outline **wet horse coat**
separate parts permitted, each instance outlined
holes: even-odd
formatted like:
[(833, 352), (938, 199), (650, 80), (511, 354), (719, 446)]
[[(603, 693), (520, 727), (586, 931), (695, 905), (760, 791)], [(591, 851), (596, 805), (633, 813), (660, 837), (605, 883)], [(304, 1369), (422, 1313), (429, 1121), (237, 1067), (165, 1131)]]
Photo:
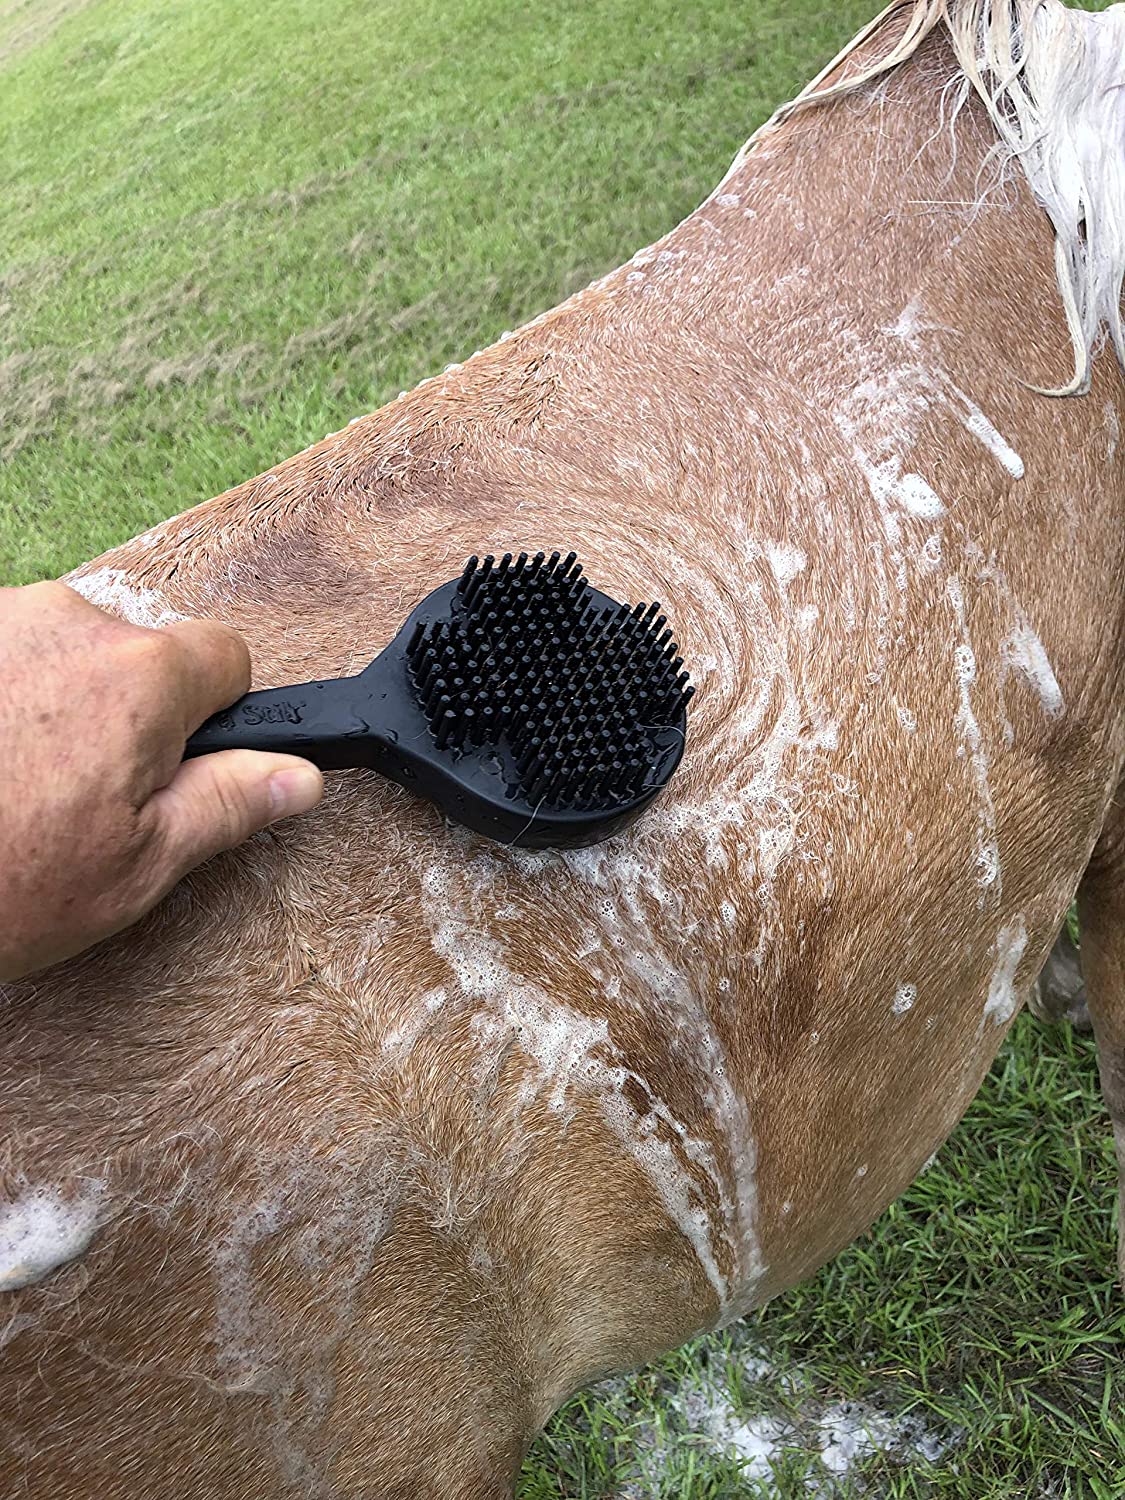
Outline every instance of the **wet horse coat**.
[[(659, 805), (626, 837), (581, 853), (510, 852), (443, 825), (434, 809), (362, 772), (339, 775), (315, 816), (265, 833), (190, 877), (140, 928), (7, 993), (0, 1017), (5, 1195), (0, 1225), (0, 1472), (31, 1494), (128, 1498), (505, 1496), (528, 1439), (570, 1390), (760, 1304), (851, 1241), (912, 1178), (966, 1109), (1040, 966), (1083, 874), (1094, 1022), (1125, 1152), (1125, 1009), (1120, 821), (1110, 806), (1125, 760), (1125, 476), (1120, 449), (1125, 383), (1108, 349), (1085, 361), (1110, 306), (1115, 221), (1091, 213), (1125, 197), (1124, 126), (1090, 173), (1085, 245), (1109, 270), (1057, 264), (1050, 225), (949, 43), (982, 8), (921, 6), (892, 13), (843, 65), (854, 71), (881, 61), (914, 23), (897, 66), (839, 100), (796, 110), (762, 131), (709, 200), (664, 240), (534, 324), (280, 466), (81, 569), (75, 587), (142, 624), (211, 613), (247, 633), (260, 686), (356, 670), (388, 640), (412, 605), (471, 552), (575, 547), (595, 584), (624, 599), (663, 598), (699, 688), (685, 763)], [(1082, 54), (1087, 98), (1057, 104), (1054, 125), (1112, 129), (1101, 46), (1125, 37), (1121, 10), (1057, 23), (1095, 39)], [(1047, 398), (1076, 365), (1083, 396)], [(1044, 41), (1028, 77), (1055, 79)]]

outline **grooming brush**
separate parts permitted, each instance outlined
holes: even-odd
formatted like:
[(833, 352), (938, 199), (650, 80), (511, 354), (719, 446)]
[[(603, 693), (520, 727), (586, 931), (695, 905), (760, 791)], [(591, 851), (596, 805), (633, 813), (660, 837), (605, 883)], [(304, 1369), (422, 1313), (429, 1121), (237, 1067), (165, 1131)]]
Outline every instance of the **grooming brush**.
[(238, 747), (297, 754), (327, 770), (365, 766), (437, 804), (449, 818), (503, 844), (540, 848), (585, 846), (606, 839), (632, 822), (665, 786), (682, 758), (691, 685), (659, 604), (622, 605), (589, 586), (574, 555), (470, 558), (460, 578), (438, 587), (418, 605), (386, 648), (359, 675), (252, 692), (206, 722), (188, 741), (185, 757)]

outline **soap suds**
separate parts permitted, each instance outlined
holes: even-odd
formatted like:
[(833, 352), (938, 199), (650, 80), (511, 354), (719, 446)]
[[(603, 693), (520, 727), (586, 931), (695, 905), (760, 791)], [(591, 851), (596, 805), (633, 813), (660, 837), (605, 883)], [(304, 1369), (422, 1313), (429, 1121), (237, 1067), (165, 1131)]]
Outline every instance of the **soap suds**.
[(706, 1367), (693, 1367), (679, 1382), (666, 1378), (654, 1394), (647, 1384), (638, 1392), (628, 1380), (617, 1379), (596, 1389), (599, 1400), (613, 1409), (614, 1426), (633, 1435), (632, 1445), (621, 1450), (627, 1466), (622, 1476), (613, 1475), (613, 1492), (626, 1500), (653, 1500), (662, 1493), (677, 1456), (701, 1448), (716, 1458), (734, 1458), (741, 1482), (771, 1493), (782, 1472), (790, 1479), (796, 1477), (795, 1464), (804, 1466), (800, 1479), (811, 1500), (829, 1500), (850, 1477), (862, 1483), (861, 1465), (871, 1458), (896, 1466), (935, 1465), (958, 1440), (958, 1433), (938, 1434), (914, 1410), (896, 1414), (862, 1400), (830, 1400), (818, 1387), (815, 1377), (796, 1365), (775, 1366), (757, 1349), (715, 1347), (709, 1340)]
[(381, 1050), (385, 1053), (401, 1057), (409, 1055), (418, 1039), (435, 1019), (446, 1003), (447, 995), (444, 987), (439, 986), (423, 994), (410, 1013), (399, 1026), (388, 1029), (381, 1042)]
[(959, 578), (953, 574), (947, 581), (947, 596), (954, 614), (959, 642), (954, 648), (953, 657), (959, 700), (956, 724), (962, 738), (963, 749), (967, 752), (977, 799), (977, 837), (974, 861), (976, 882), (984, 889), (994, 885), (999, 892), (1001, 876), (995, 810), (989, 779), (989, 765), (980, 728), (972, 706), (971, 690), (977, 675), (976, 658), (970, 641), (964, 599)]
[(1022, 459), (975, 402), (943, 372), (939, 372), (939, 377), (947, 392), (952, 394), (953, 399), (946, 398), (951, 410), (955, 411), (967, 432), (984, 446), (1013, 479), (1022, 480), (1025, 474), (1025, 466)]
[(1042, 643), (1030, 626), (1021, 623), (1007, 638), (1002, 648), (1005, 666), (1018, 672), (1037, 694), (1044, 710), (1050, 717), (1057, 717), (1064, 709), (1063, 695)]
[[(270, 1491), (328, 1500), (331, 1448), (323, 1432), (335, 1399), (340, 1346), (357, 1327), (357, 1301), (370, 1278), (376, 1255), (393, 1222), (401, 1165), (392, 1139), (364, 1145), (355, 1137), (323, 1149), (268, 1152), (245, 1172), (243, 1198), (206, 1242), (213, 1293), (212, 1341), (219, 1388), (241, 1399), (229, 1406), (230, 1418), (260, 1450), (273, 1473)], [(281, 1276), (295, 1305), (316, 1309), (314, 1319), (286, 1317), (277, 1289)]]
[(784, 544), (769, 544), (766, 549), (770, 564), (779, 585), (784, 590), (787, 586), (806, 566), (807, 558), (800, 549)]
[(895, 495), (903, 507), (916, 517), (927, 519), (936, 519), (944, 513), (945, 507), (935, 491), (918, 474), (908, 473), (903, 476), (896, 488)]
[(903, 1015), (912, 1008), (917, 998), (917, 989), (916, 985), (908, 983), (899, 986), (892, 1004), (892, 1010), (895, 1015)]
[(995, 942), (995, 961), (982, 1017), (998, 1026), (1011, 1020), (1019, 1006), (1021, 998), (1015, 989), (1015, 976), (1028, 942), (1028, 935), (1023, 916), (1017, 916), (1012, 923), (1000, 929)]
[(157, 592), (131, 582), (124, 571), (108, 567), (102, 567), (80, 577), (67, 577), (66, 584), (93, 604), (138, 626), (157, 628), (184, 619), (183, 615), (169, 608)]
[[(485, 1057), (495, 1055), (510, 1037), (527, 1060), (517, 1099), (521, 1111), (537, 1100), (567, 1122), (583, 1099), (591, 1099), (604, 1121), (647, 1178), (669, 1218), (686, 1240), (717, 1295), (721, 1320), (738, 1315), (752, 1295), (760, 1270), (753, 1218), (755, 1210), (754, 1153), (745, 1107), (734, 1092), (720, 1042), (683, 976), (647, 945), (634, 947), (623, 936), (646, 920), (640, 902), (645, 870), (628, 852), (623, 853), (618, 880), (611, 880), (604, 850), (575, 851), (570, 864), (600, 891), (600, 902), (617, 963), (635, 976), (648, 1003), (666, 1014), (685, 1051), (690, 1037), (706, 1120), (714, 1123), (729, 1160), (722, 1162), (712, 1142), (691, 1131), (668, 1107), (615, 1042), (605, 1015), (590, 1015), (560, 1001), (514, 967), (504, 943), (474, 918), (475, 903), (464, 901), (465, 872), (435, 864), (424, 874), (423, 889), (434, 953), (447, 964), (464, 1000), (474, 1004), (473, 1031)], [(598, 949), (585, 957), (602, 993), (608, 992)], [(493, 868), (490, 856), (475, 868), (478, 875)]]
[(65, 1197), (54, 1187), (27, 1187), (20, 1197), (0, 1206), (0, 1291), (17, 1290), (39, 1280), (85, 1253), (96, 1233), (103, 1204), (104, 1184), (98, 1179), (84, 1179), (73, 1196)]
[(978, 408), (973, 406), (965, 421), (966, 429), (985, 446), (1014, 479), (1020, 480), (1024, 477), (1025, 467), (1022, 459)]

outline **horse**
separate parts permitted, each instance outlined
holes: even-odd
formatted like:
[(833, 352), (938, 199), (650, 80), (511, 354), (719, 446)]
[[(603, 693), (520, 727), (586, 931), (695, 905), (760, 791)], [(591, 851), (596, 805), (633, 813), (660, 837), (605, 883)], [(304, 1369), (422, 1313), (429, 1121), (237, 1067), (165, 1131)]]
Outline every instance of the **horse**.
[(757, 1308), (847, 1246), (910, 1182), (967, 1109), (1078, 894), (1082, 964), (1106, 1101), (1125, 1181), (1125, 504), (1122, 274), (1125, 269), (1125, 6), (1090, 15), (1049, 0), (897, 0), (746, 144), (710, 197), (672, 232), (554, 310), (285, 462), (76, 570), (70, 586), (137, 624), (209, 614), (246, 634), (259, 687), (357, 670), (389, 640), (414, 604), (472, 553), (575, 549), (595, 585), (623, 600), (662, 600), (697, 688), (683, 763), (664, 795), (630, 831), (592, 849), (507, 849), (447, 824), (435, 808), (364, 770), (334, 774), (323, 805), (204, 865), (134, 929), (5, 991), (0, 1012), (0, 1375), (4, 1494), (229, 1500), (497, 1500), (510, 1495), (528, 1442), (569, 1393)]

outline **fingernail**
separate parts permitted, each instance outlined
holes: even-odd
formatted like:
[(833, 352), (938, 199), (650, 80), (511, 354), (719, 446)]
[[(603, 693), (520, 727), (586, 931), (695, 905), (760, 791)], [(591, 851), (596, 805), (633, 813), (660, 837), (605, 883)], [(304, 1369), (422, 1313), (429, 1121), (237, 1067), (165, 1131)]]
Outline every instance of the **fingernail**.
[(323, 785), (321, 773), (312, 765), (303, 767), (295, 767), (276, 772), (270, 778), (269, 787), (273, 819), (297, 815), (308, 811), (318, 803), (322, 795)]

